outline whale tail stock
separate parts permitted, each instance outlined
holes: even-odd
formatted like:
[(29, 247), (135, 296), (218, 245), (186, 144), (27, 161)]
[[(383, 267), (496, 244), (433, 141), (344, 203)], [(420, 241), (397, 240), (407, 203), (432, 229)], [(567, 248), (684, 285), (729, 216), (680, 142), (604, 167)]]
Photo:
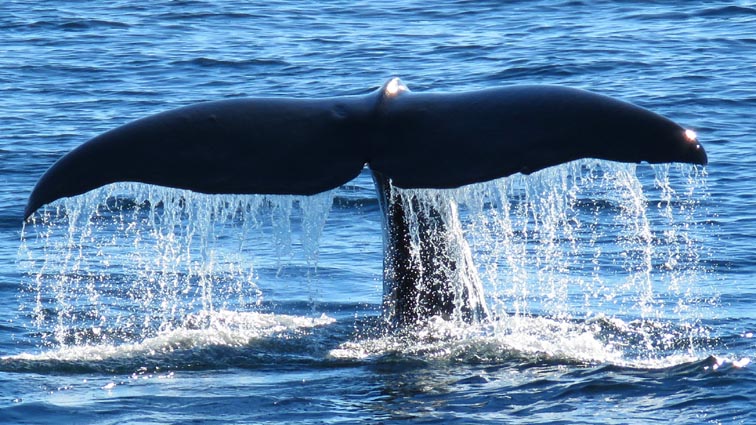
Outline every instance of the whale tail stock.
[[(372, 170), (383, 213), (385, 254), (384, 261), (384, 303), (392, 322), (403, 324), (434, 314), (472, 319), (486, 315), (482, 291), (465, 242), (438, 243), (423, 239), (420, 256), (409, 252), (404, 202), (392, 192), (391, 185), (402, 188), (451, 188), (520, 173), (528, 173), (583, 157), (625, 162), (679, 162), (707, 164), (707, 157), (694, 132), (638, 106), (582, 90), (553, 86), (517, 86), (462, 93), (412, 93), (397, 79), (390, 80), (379, 89), (366, 95), (313, 99), (253, 98), (200, 103), (143, 118), (94, 137), (61, 158), (38, 180), (25, 208), (25, 219), (45, 204), (114, 182), (131, 181), (219, 194), (314, 194), (340, 186), (357, 176), (366, 164)], [(435, 208), (419, 219), (436, 233), (457, 231), (458, 219), (455, 208), (442, 211)], [(465, 284), (458, 290), (442, 283), (449, 280), (461, 280)], [(417, 270), (443, 270), (435, 275), (423, 276)]]

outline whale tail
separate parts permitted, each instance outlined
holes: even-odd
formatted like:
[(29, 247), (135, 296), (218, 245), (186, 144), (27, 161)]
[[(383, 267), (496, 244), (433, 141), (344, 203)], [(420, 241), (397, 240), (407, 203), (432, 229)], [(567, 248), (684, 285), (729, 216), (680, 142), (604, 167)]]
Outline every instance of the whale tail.
[[(483, 290), (453, 205), (421, 205), (418, 199), (404, 200), (390, 188), (450, 188), (519, 173), (530, 173), (546, 167), (582, 158), (595, 158), (627, 162), (683, 162), (706, 164), (708, 157), (693, 133), (665, 118), (634, 105), (581, 90), (548, 86), (512, 87), (457, 94), (414, 94), (396, 79), (392, 79), (379, 90), (364, 96), (318, 99), (239, 99), (197, 104), (140, 119), (91, 139), (61, 158), (40, 179), (30, 196), (25, 212), (26, 219), (45, 204), (118, 181), (133, 181), (211, 193), (234, 194), (313, 194), (339, 186), (354, 178), (367, 164), (372, 171), (383, 215), (384, 241), (384, 310), (389, 321), (402, 326), (432, 315), (476, 321), (487, 314)], [(411, 249), (410, 219), (417, 219), (422, 230), (419, 250)]]
[(693, 133), (665, 118), (634, 105), (585, 91), (555, 86), (518, 86), (454, 94), (412, 93), (395, 78), (378, 90), (366, 95), (315, 99), (251, 98), (201, 103), (143, 118), (95, 137), (62, 157), (42, 176), (32, 192), (24, 213), (26, 219), (42, 206), (60, 198), (74, 196), (106, 184), (121, 181), (141, 182), (208, 193), (313, 194), (333, 188), (352, 180), (366, 164), (390, 180), (394, 186), (406, 188), (450, 188), (519, 173), (528, 173), (553, 165), (587, 157), (627, 162), (682, 162), (706, 164), (708, 157)]

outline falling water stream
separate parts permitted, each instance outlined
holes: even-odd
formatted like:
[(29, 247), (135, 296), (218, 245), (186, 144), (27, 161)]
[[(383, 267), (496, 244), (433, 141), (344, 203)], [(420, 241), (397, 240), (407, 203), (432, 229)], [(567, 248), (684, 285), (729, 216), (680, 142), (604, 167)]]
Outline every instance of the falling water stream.
[[(526, 176), (520, 175), (452, 190), (395, 189), (403, 199), (440, 209), (456, 208), (463, 227), (448, 231), (468, 245), (483, 285), (489, 316), (478, 323), (432, 319), (400, 331), (379, 330), (381, 321), (357, 322), (350, 336), (325, 348), (319, 361), (350, 361), (392, 355), (483, 361), (519, 357), (557, 358), (563, 361), (662, 366), (696, 358), (707, 342), (707, 330), (700, 322), (712, 300), (701, 303), (696, 277), (706, 273), (701, 237), (709, 230), (699, 203), (707, 196), (702, 169), (683, 165), (639, 166), (584, 159)], [(40, 353), (22, 355), (30, 361), (87, 362), (124, 362), (131, 368), (146, 361), (180, 368), (175, 353), (220, 348), (265, 351), (273, 341), (288, 341), (335, 323), (334, 317), (318, 309), (318, 264), (321, 237), (338, 190), (309, 197), (245, 195), (206, 195), (133, 183), (120, 183), (57, 202), (36, 215), (25, 227), (18, 259), (26, 273), (20, 313), (31, 316), (41, 340)], [(275, 311), (265, 307), (269, 296), (259, 284), (293, 267), (302, 269), (310, 312)], [(411, 229), (419, 214), (408, 210)], [(422, 235), (411, 238), (416, 246)]]

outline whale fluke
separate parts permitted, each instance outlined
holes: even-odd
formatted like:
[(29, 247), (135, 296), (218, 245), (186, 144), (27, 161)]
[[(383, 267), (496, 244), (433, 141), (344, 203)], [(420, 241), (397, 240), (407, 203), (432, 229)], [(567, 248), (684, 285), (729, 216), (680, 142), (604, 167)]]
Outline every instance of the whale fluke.
[(338, 111), (356, 109), (355, 100), (336, 100), (235, 99), (197, 104), (147, 117), (127, 124), (93, 138), (61, 158), (41, 177), (29, 199), (25, 212), (26, 218), (41, 206), (60, 198), (81, 194), (106, 184), (121, 181), (139, 182), (209, 193), (238, 194), (315, 194), (344, 184), (358, 175), (365, 163), (363, 150), (358, 143), (343, 143), (346, 139), (359, 141), (359, 130), (350, 126), (349, 119), (338, 115)]
[[(391, 188), (451, 188), (520, 173), (528, 173), (583, 157), (625, 162), (682, 162), (706, 165), (707, 157), (695, 134), (668, 119), (632, 104), (582, 90), (555, 86), (517, 86), (462, 93), (413, 93), (397, 79), (391, 79), (381, 88), (367, 95), (312, 99), (254, 98), (201, 103), (143, 118), (97, 136), (62, 157), (40, 179), (31, 194), (24, 214), (27, 219), (40, 207), (61, 198), (80, 194), (106, 184), (121, 181), (141, 182), (208, 193), (233, 194), (313, 194), (337, 187), (356, 177), (366, 165), (372, 170), (383, 216), (384, 238), (384, 310), (391, 323), (403, 325), (434, 315), (473, 321), (487, 316), (482, 287), (461, 230), (456, 205), (419, 205), (419, 199), (402, 200)], [(406, 211), (423, 211), (416, 218), (422, 229), (419, 250), (411, 250)]]
[(30, 196), (25, 212), (25, 219), (42, 206), (60, 198), (78, 195), (103, 185), (119, 181), (141, 182), (208, 193), (241, 194), (313, 194), (337, 187), (354, 178), (366, 164), (401, 188), (450, 188), (519, 173), (529, 173), (554, 165), (585, 157), (627, 162), (682, 162), (707, 164), (706, 154), (693, 133), (667, 119), (635, 105), (582, 90), (555, 86), (517, 86), (451, 94), (410, 92), (398, 79), (392, 79), (378, 90), (366, 95), (315, 99), (251, 98), (199, 103), (137, 120), (95, 137), (61, 158), (42, 176)]

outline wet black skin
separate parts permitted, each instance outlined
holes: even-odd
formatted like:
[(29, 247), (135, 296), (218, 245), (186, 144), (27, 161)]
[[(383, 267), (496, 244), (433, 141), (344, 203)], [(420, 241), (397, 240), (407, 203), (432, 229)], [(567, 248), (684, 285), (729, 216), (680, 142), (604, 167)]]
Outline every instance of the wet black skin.
[[(457, 254), (461, 247), (440, 236), (455, 225), (456, 213), (430, 210), (420, 221), (432, 229), (420, 243), (422, 255), (412, 255), (404, 216), (408, 206), (391, 192), (391, 188), (451, 188), (520, 173), (528, 173), (580, 158), (594, 158), (625, 162), (680, 162), (706, 165), (708, 156), (693, 134), (669, 119), (632, 104), (590, 92), (558, 86), (516, 86), (461, 93), (412, 93), (395, 78), (379, 89), (366, 95), (312, 99), (286, 98), (246, 98), (200, 103), (143, 118), (95, 137), (62, 157), (41, 177), (30, 196), (25, 212), (26, 219), (42, 206), (61, 198), (78, 195), (112, 182), (131, 181), (219, 194), (314, 194), (340, 186), (356, 177), (366, 165), (372, 170), (384, 218), (384, 304), (387, 317), (392, 323), (405, 324), (433, 315), (460, 316), (472, 321), (486, 315), (481, 293), (474, 282), (461, 292), (452, 289), (449, 279), (477, 279), (471, 260)], [(420, 270), (442, 270), (434, 275)]]

